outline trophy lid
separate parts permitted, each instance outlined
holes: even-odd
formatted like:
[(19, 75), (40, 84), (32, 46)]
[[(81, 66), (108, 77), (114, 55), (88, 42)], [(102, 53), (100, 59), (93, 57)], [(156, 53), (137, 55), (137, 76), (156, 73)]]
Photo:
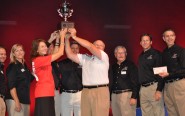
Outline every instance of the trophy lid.
[(61, 4), (59, 9), (58, 10), (59, 15), (64, 18), (65, 21), (67, 21), (67, 18), (71, 17), (73, 12), (73, 10), (70, 3), (66, 2), (66, 0), (65, 1), (65, 2)]

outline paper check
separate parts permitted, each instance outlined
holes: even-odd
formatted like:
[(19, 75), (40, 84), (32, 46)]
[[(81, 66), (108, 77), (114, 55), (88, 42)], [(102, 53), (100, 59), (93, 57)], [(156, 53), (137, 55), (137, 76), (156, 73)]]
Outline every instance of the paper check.
[(160, 73), (167, 72), (167, 67), (165, 66), (161, 67), (157, 67), (153, 68), (154, 75), (155, 74), (159, 74)]

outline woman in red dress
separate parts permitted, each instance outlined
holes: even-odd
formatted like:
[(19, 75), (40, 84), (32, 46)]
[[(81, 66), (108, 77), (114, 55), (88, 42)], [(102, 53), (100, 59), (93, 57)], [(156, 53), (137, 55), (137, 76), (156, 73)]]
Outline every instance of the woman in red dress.
[(37, 82), (36, 84), (35, 91), (35, 111), (34, 115), (37, 116), (55, 116), (54, 101), (54, 92), (55, 88), (54, 81), (52, 74), (52, 69), (51, 62), (55, 61), (56, 60), (64, 54), (64, 38), (66, 34), (67, 30), (68, 29), (62, 29), (60, 32), (60, 46), (58, 42), (54, 45), (59, 45), (59, 48), (57, 52), (50, 55), (47, 55), (48, 48), (44, 40), (40, 39), (34, 40), (32, 44), (31, 58), (32, 60), (32, 69)]

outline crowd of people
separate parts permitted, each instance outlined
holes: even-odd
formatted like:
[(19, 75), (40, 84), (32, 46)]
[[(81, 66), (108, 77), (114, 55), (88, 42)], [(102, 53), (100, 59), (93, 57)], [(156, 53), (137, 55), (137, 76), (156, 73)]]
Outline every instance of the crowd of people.
[[(112, 108), (113, 116), (136, 116), (136, 108), (139, 100), (142, 113), (142, 116), (165, 116), (165, 106), (169, 116), (185, 116), (185, 49), (175, 44), (176, 36), (174, 30), (168, 29), (163, 32), (162, 38), (167, 46), (162, 52), (161, 52), (152, 47), (152, 36), (147, 33), (140, 36), (140, 44), (143, 50), (138, 57), (138, 65), (127, 59), (127, 49), (122, 45), (117, 46), (114, 51), (114, 54), (117, 61), (113, 64), (109, 64), (109, 58), (105, 50), (105, 43), (101, 40), (97, 40), (93, 43), (76, 35), (77, 32), (75, 28), (65, 28), (58, 31), (54, 31), (51, 35), (48, 41), (41, 39), (37, 39), (33, 40), (32, 45), (30, 58), (32, 63), (32, 70), (28, 68), (24, 58), (25, 52), (22, 44), (13, 44), (10, 54), (10, 62), (7, 66), (5, 75), (4, 67), (6, 58), (6, 48), (0, 45), (0, 116), (5, 116), (6, 111), (9, 116), (30, 116), (30, 84), (34, 79), (36, 80), (35, 93), (35, 103), (34, 116), (108, 116), (110, 107)], [(163, 71), (156, 74), (154, 73), (153, 69), (162, 67), (163, 66), (167, 67), (167, 71)], [(86, 48), (91, 54), (80, 54), (80, 47)], [(67, 58), (59, 61), (57, 60), (64, 55), (64, 51), (65, 51)]]

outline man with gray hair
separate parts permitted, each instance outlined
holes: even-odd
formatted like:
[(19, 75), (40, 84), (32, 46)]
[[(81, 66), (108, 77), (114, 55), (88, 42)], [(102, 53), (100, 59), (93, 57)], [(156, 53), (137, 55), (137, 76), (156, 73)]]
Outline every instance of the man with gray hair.
[(105, 44), (100, 40), (96, 40), (93, 44), (86, 40), (76, 36), (76, 31), (73, 27), (67, 30), (71, 33), (71, 37), (76, 41), (82, 46), (84, 47), (92, 53), (92, 55), (80, 54), (76, 54), (72, 52), (70, 47), (69, 40), (70, 39), (66, 39), (65, 42), (66, 42), (65, 47), (66, 53), (68, 58), (82, 66), (82, 80), (83, 88), (81, 96), (81, 116), (108, 116), (109, 112), (110, 100), (108, 84), (109, 84), (108, 74), (109, 64), (109, 60), (108, 55), (104, 52)]
[(112, 65), (110, 71), (111, 69), (112, 75), (108, 78), (110, 78), (111, 91), (112, 95), (111, 94), (112, 102), (112, 107), (113, 115), (116, 116), (135, 116), (136, 114), (136, 107), (138, 95), (139, 88), (138, 79), (138, 73), (136, 65), (132, 62), (126, 59), (127, 55), (126, 48), (123, 46), (117, 46), (115, 49), (114, 54), (117, 61), (116, 63)]

